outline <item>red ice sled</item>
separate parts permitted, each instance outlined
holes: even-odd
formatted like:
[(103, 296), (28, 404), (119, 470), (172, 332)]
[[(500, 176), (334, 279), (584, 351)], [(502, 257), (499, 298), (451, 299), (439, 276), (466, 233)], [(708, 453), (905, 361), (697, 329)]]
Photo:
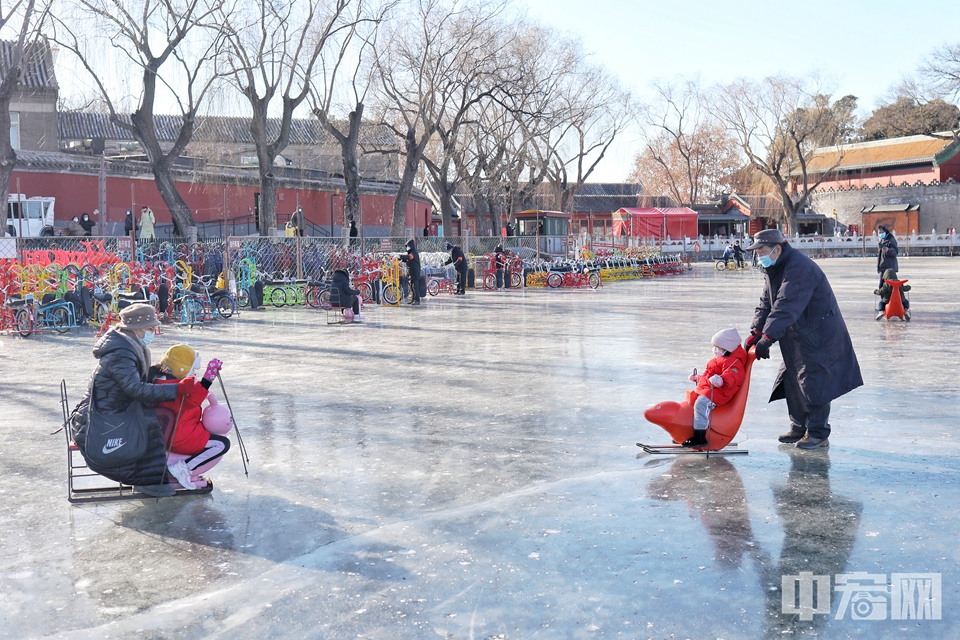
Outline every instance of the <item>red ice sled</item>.
[[(711, 412), (709, 428), (707, 434), (708, 446), (684, 448), (688, 452), (720, 451), (730, 444), (737, 433), (743, 420), (749, 390), (752, 367), (755, 360), (755, 349), (751, 348), (747, 353), (746, 370), (743, 384), (728, 403), (718, 407)], [(647, 420), (661, 427), (668, 432), (675, 443), (682, 443), (692, 437), (694, 416), (693, 404), (698, 396), (693, 389), (687, 389), (686, 399), (680, 403), (669, 401), (658, 403), (645, 411), (644, 416)], [(637, 444), (649, 452), (652, 449), (676, 449), (678, 445), (661, 446)]]
[(901, 286), (909, 281), (905, 279), (903, 280), (884, 280), (887, 284), (891, 285), (892, 289), (889, 302), (884, 306), (885, 318), (889, 320), (894, 317), (898, 317), (902, 322), (905, 318), (905, 310), (902, 301), (902, 297)]

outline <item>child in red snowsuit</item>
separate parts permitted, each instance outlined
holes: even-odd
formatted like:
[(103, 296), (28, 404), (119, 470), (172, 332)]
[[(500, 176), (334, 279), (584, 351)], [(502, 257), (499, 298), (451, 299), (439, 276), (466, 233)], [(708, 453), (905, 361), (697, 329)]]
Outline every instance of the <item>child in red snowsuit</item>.
[(157, 408), (169, 409), (175, 416), (179, 416), (173, 436), (173, 441), (169, 443), (168, 470), (185, 489), (197, 489), (194, 480), (200, 472), (213, 466), (229, 449), (229, 441), (226, 437), (210, 434), (202, 424), (202, 405), (208, 396), (208, 391), (222, 366), (222, 362), (216, 358), (211, 360), (202, 379), (198, 381), (191, 373), (200, 363), (199, 354), (186, 344), (177, 344), (168, 350), (159, 364), (151, 368), (151, 382), (158, 384), (170, 383), (178, 385), (178, 394), (176, 400), (158, 404)]
[(700, 446), (708, 444), (706, 435), (712, 410), (729, 402), (742, 385), (745, 379), (747, 354), (741, 345), (740, 337), (735, 328), (727, 328), (715, 334), (712, 339), (713, 348), (715, 357), (708, 362), (702, 375), (692, 374), (688, 379), (697, 383), (696, 392), (698, 396), (694, 404), (694, 436), (682, 444), (686, 446)]

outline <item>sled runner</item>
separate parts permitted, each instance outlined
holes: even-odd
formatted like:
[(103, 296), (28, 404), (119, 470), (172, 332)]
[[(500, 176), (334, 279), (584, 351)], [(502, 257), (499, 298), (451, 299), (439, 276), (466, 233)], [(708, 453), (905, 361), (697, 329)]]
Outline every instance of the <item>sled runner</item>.
[(644, 417), (649, 421), (663, 428), (673, 439), (673, 444), (654, 445), (637, 442), (637, 445), (649, 453), (664, 454), (746, 454), (748, 450), (731, 448), (736, 446), (732, 441), (739, 429), (743, 419), (748, 395), (753, 364), (755, 360), (755, 349), (748, 350), (744, 382), (728, 403), (715, 408), (711, 413), (709, 426), (706, 436), (707, 446), (685, 447), (679, 444), (693, 437), (694, 405), (697, 395), (693, 389), (687, 390), (685, 400), (679, 403), (670, 401), (661, 402), (644, 411)]

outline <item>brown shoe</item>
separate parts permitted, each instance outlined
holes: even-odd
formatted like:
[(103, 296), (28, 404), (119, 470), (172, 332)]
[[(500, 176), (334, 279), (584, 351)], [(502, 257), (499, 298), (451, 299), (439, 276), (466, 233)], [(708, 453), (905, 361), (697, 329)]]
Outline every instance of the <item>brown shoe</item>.
[(820, 448), (825, 448), (829, 447), (829, 442), (828, 438), (817, 438), (806, 436), (796, 444), (797, 447), (802, 449), (809, 450)]
[(798, 442), (805, 437), (805, 432), (797, 432), (791, 431), (778, 437), (779, 442), (787, 444), (793, 444)]

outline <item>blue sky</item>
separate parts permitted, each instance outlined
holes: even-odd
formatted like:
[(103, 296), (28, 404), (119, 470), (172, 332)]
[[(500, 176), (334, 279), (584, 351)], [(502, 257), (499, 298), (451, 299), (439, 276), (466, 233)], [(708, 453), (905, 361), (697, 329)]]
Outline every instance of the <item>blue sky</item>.
[[(867, 114), (902, 75), (911, 73), (931, 50), (946, 43), (959, 41), (960, 1), (926, 0), (918, 2), (818, 0), (794, 3), (752, 0), (721, 2), (682, 0), (647, 1), (597, 0), (590, 2), (566, 0), (514, 0), (517, 8), (526, 8), (530, 16), (563, 31), (579, 34), (587, 51), (622, 79), (623, 84), (643, 99), (651, 80), (659, 77), (700, 76), (704, 84), (721, 83), (740, 77), (760, 78), (778, 73), (801, 75), (816, 71), (833, 82), (837, 95), (855, 94)], [(591, 177), (591, 181), (618, 181), (624, 179), (640, 143), (635, 132), (624, 139)]]

